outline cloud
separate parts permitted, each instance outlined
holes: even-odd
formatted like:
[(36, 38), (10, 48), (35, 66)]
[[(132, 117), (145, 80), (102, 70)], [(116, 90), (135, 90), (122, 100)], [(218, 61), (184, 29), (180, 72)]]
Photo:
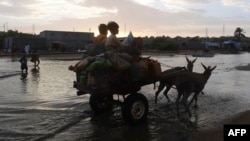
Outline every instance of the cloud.
[(111, 20), (116, 21), (120, 24), (120, 32), (118, 36), (125, 36), (129, 31), (133, 31), (133, 35), (150, 36), (160, 35), (173, 36), (194, 36), (198, 35), (203, 36), (207, 27), (210, 36), (219, 36), (222, 32), (222, 25), (226, 24), (226, 32), (231, 33), (234, 29), (237, 26), (241, 27), (241, 25), (247, 26), (249, 11), (246, 10), (249, 6), (249, 2), (242, 0), (223, 0), (219, 1), (215, 0), (136, 0), (57, 0), (27, 0), (23, 1), (17, 0), (0, 0), (0, 17), (2, 21), (8, 22), (10, 28), (16, 28), (22, 31), (29, 31), (32, 29), (32, 25), (34, 24), (37, 32), (45, 30), (73, 30), (87, 32), (85, 31), (98, 32), (97, 28), (100, 23), (106, 23)]
[(38, 9), (35, 10), (40, 13), (36, 15), (41, 16), (50, 20), (50, 21), (59, 20), (65, 18), (73, 18), (71, 17), (78, 19), (86, 19), (91, 18), (98, 17), (104, 14), (105, 13), (115, 13), (118, 11), (115, 9), (109, 9), (94, 7), (95, 6), (91, 7), (84, 6), (76, 1), (64, 1), (60, 0), (46, 1), (41, 0), (39, 5), (40, 5)]
[(203, 4), (210, 3), (216, 0), (177, 0), (179, 1), (175, 0), (130, 0), (133, 1), (136, 3), (147, 6), (153, 8), (163, 11), (167, 11), (171, 13), (175, 13), (180, 12), (190, 11), (191, 8), (192, 10), (194, 6), (197, 5)]
[(243, 9), (247, 11), (250, 11), (250, 1), (246, 0), (222, 0), (220, 1), (224, 4), (223, 5), (230, 7), (242, 8)]
[(84, 19), (96, 17), (103, 15), (105, 13), (116, 13), (118, 9), (109, 9), (94, 7), (95, 6), (90, 7), (81, 5), (78, 4), (82, 2), (77, 2), (76, 0), (72, 1), (57, 0), (49, 1), (51, 0), (34, 0), (36, 1), (30, 0), (23, 1), (13, 0), (5, 0), (0, 3), (0, 8), (1, 16), (9, 17), (19, 19), (38, 19), (36, 20), (42, 19), (46, 19), (49, 21), (58, 20), (63, 18), (76, 17), (74, 18)]
[(10, 16), (12, 18), (19, 18), (21, 16), (30, 15), (30, 14), (33, 10), (33, 8), (31, 8), (31, 5), (36, 3), (36, 1), (30, 0), (21, 1), (9, 0), (2, 0), (0, 3), (0, 10), (1, 16), (6, 16), (4, 17)]
[(6, 1), (0, 1), (0, 5), (5, 6), (12, 6), (12, 4), (8, 1), (4, 0)]

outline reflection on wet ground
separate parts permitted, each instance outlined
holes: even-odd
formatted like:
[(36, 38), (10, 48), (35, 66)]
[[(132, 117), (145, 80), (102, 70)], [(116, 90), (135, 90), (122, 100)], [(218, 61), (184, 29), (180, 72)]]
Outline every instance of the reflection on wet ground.
[[(217, 66), (207, 84), (204, 90), (205, 95), (199, 95), (198, 105), (198, 109), (191, 108), (193, 117), (190, 120), (183, 110), (181, 119), (177, 119), (175, 106), (176, 90), (172, 89), (168, 92), (172, 102), (168, 102), (162, 93), (159, 95), (158, 104), (154, 104), (154, 96), (155, 90), (152, 85), (144, 86), (141, 91), (148, 99), (149, 103), (149, 113), (147, 123), (137, 126), (130, 126), (123, 122), (119, 106), (115, 108), (112, 112), (97, 116), (92, 115), (88, 102), (89, 95), (76, 96), (76, 91), (71, 84), (75, 78), (75, 74), (67, 69), (69, 65), (75, 64), (78, 60), (50, 60), (50, 58), (41, 58), (41, 63), (38, 68), (34, 68), (33, 64), (29, 63), (29, 69), (27, 77), (23, 77), (20, 72), (20, 65), (17, 58), (4, 57), (0, 59), (0, 84), (1, 88), (0, 95), (0, 140), (17, 140), (21, 141), (34, 140), (66, 140), (87, 140), (91, 141), (102, 140), (114, 140), (129, 141), (138, 140), (142, 141), (163, 140), (192, 140), (193, 133), (205, 128), (222, 127), (222, 120), (243, 111), (249, 110), (250, 99), (249, 88), (250, 78), (248, 69), (239, 67), (240, 66), (249, 67), (250, 54), (244, 52), (243, 54), (225, 55), (216, 55), (211, 58), (199, 58), (194, 65), (194, 72), (203, 72), (201, 62), (206, 65)], [(164, 55), (151, 55), (151, 58), (156, 59), (162, 63), (162, 70), (170, 69), (168, 67), (186, 66), (185, 56), (181, 55), (168, 56)]]

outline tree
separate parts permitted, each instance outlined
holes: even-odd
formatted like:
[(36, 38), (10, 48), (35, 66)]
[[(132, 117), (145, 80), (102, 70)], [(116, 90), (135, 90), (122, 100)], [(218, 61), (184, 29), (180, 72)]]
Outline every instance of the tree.
[(235, 36), (240, 43), (242, 36), (244, 39), (245, 35), (244, 33), (246, 32), (242, 29), (244, 28), (237, 27), (234, 32), (234, 38)]

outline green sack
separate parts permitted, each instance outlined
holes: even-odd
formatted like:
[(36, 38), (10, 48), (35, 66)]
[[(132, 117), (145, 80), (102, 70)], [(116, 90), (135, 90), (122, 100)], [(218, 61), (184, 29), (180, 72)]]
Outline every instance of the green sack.
[(86, 72), (89, 72), (87, 73), (94, 71), (106, 71), (112, 68), (113, 66), (113, 64), (108, 60), (99, 60), (97, 61), (96, 61), (92, 63), (87, 67)]

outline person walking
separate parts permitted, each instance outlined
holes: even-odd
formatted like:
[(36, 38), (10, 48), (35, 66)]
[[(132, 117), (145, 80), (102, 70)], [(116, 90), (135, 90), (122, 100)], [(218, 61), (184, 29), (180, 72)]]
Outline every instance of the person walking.
[(29, 54), (30, 52), (30, 45), (27, 43), (25, 46), (24, 50), (26, 54)]
[(38, 67), (40, 63), (39, 55), (37, 51), (38, 50), (34, 50), (33, 52), (32, 50), (32, 56), (30, 61), (33, 62), (35, 67)]
[[(21, 68), (22, 74), (28, 74), (28, 72), (27, 59), (25, 53), (20, 59), (19, 61), (21, 64)], [(25, 72), (24, 73), (24, 71), (25, 71)]]

